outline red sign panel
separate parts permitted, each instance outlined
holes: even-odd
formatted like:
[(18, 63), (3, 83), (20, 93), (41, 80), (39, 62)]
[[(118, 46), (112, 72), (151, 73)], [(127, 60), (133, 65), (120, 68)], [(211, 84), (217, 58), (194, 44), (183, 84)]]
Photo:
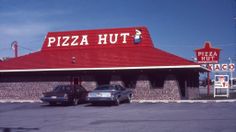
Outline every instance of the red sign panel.
[(42, 50), (46, 50), (65, 49), (69, 49), (88, 48), (92, 48), (97, 47), (95, 48), (116, 47), (123, 47), (144, 46), (153, 46), (149, 33), (146, 27), (135, 27), (133, 28), (116, 28), (112, 29), (90, 30), (71, 31), (63, 32), (49, 32), (46, 37), (43, 45)]
[(217, 63), (219, 62), (220, 50), (219, 48), (212, 48), (211, 46), (211, 42), (207, 41), (206, 43), (205, 41), (204, 48), (198, 49), (195, 50), (196, 55), (198, 63), (203, 64), (213, 63)]

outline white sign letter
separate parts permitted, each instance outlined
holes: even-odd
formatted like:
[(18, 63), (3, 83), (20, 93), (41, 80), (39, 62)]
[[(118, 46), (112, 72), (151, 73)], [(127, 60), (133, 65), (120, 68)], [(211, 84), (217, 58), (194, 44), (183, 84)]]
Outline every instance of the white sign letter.
[(87, 35), (83, 35), (82, 38), (80, 45), (88, 45)]
[(48, 43), (47, 47), (51, 47), (51, 43), (54, 43), (56, 41), (55, 37), (49, 37), (48, 39)]
[(57, 46), (60, 46), (61, 41), (61, 37), (56, 38), (58, 39), (57, 42)]
[(235, 69), (235, 64), (231, 63), (229, 65), (229, 69), (232, 73)]
[(215, 64), (214, 67), (215, 72), (216, 71), (220, 71), (221, 67), (220, 64)]
[[(102, 35), (102, 34), (97, 35), (99, 36), (99, 40), (98, 44), (103, 44), (107, 44), (107, 39), (106, 41), (107, 35), (107, 34)], [(104, 36), (104, 37), (103, 38), (103, 36)], [(103, 43), (102, 42), (103, 40)]]
[(128, 35), (129, 36), (131, 34), (128, 33), (122, 33), (119, 35), (123, 37), (123, 42), (121, 43), (127, 43), (126, 39)]
[(222, 64), (221, 69), (222, 67), (222, 71), (227, 71), (228, 69), (228, 64)]
[(72, 40), (71, 46), (77, 46), (78, 44), (77, 39), (78, 41), (79, 36), (72, 36), (73, 42)]
[(68, 36), (64, 36), (62, 37), (64, 41), (63, 40), (62, 46), (69, 46), (69, 45), (68, 41), (70, 37)]
[(113, 34), (109, 34), (110, 42), (111, 44), (115, 44), (117, 42), (118, 34), (115, 34), (115, 38), (116, 39), (112, 40), (113, 36)]

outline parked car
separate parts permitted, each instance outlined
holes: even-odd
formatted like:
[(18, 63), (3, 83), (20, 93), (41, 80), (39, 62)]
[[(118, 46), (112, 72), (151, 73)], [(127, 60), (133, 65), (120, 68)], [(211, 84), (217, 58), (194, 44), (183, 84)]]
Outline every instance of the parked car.
[(66, 104), (77, 105), (79, 103), (86, 101), (87, 94), (88, 94), (87, 90), (83, 87), (79, 85), (57, 85), (53, 90), (49, 92), (43, 93), (43, 97), (41, 99), (43, 102), (48, 103), (51, 105), (60, 104)]
[(88, 93), (88, 97), (87, 99), (89, 103), (95, 104), (101, 102), (112, 102), (116, 105), (118, 105), (122, 102), (127, 101), (125, 102), (130, 103), (132, 95), (132, 91), (129, 89), (123, 87), (119, 85), (104, 85), (97, 87), (95, 90)]

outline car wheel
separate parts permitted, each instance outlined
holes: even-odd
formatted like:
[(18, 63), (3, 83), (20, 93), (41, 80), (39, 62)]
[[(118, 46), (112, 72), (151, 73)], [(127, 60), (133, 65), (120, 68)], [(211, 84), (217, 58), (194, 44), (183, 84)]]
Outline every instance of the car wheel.
[(127, 103), (131, 103), (131, 101), (132, 95), (128, 95), (127, 99)]
[(115, 101), (115, 105), (118, 106), (120, 104), (120, 100), (118, 96)]
[(72, 103), (74, 104), (72, 105), (78, 105), (79, 99), (74, 98)]

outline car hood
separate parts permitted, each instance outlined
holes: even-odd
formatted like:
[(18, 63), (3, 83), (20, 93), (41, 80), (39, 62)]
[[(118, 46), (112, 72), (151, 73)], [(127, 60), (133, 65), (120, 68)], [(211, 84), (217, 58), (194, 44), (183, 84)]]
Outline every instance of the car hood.
[(115, 90), (93, 90), (95, 91), (91, 91), (90, 93), (94, 93), (105, 92), (118, 92)]
[(65, 92), (48, 92), (44, 93), (45, 98), (46, 97), (55, 96), (64, 96), (64, 94), (69, 94)]

